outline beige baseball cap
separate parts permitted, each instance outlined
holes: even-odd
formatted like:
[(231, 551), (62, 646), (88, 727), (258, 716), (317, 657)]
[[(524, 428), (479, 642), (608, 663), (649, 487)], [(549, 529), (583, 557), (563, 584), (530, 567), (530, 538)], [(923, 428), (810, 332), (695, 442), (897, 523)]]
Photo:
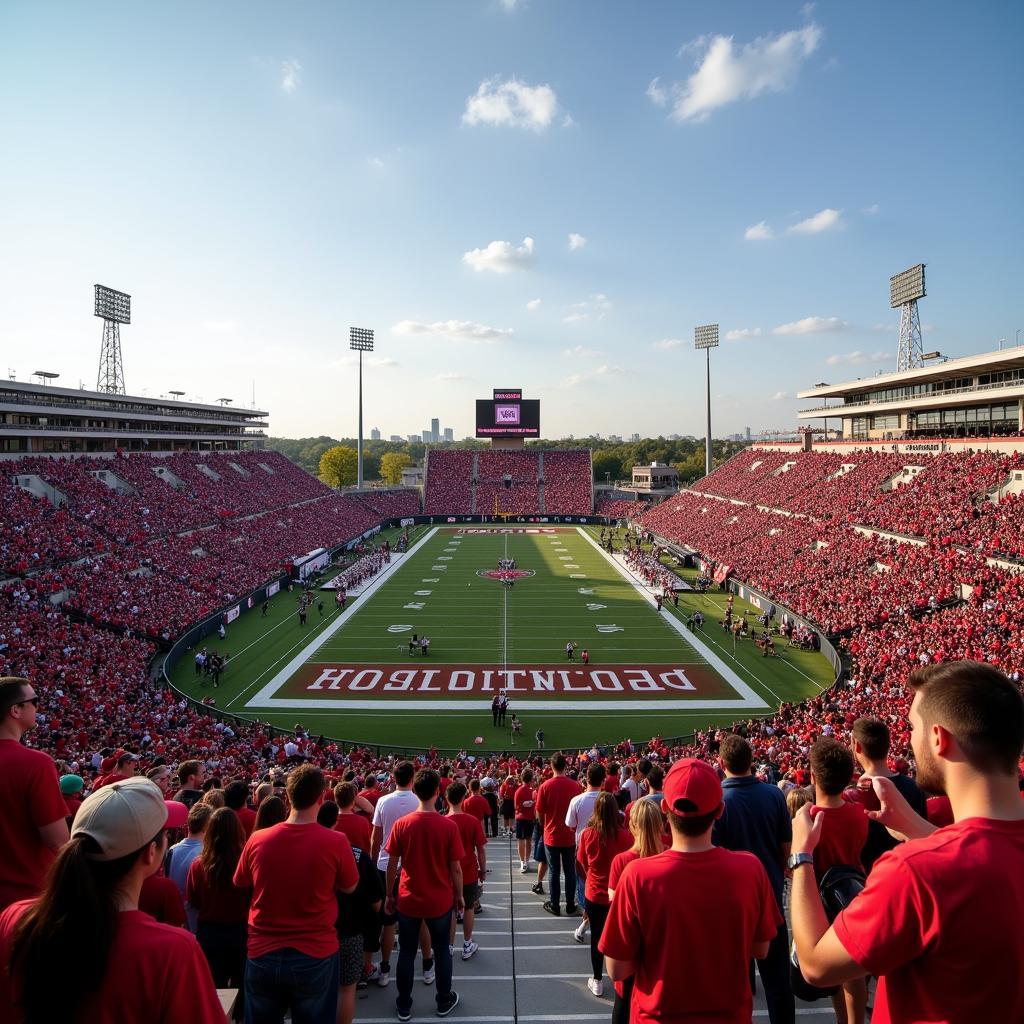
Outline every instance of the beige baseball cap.
[(181, 826), (187, 816), (187, 807), (179, 802), (165, 801), (161, 790), (146, 777), (135, 777), (104, 786), (87, 797), (78, 810), (70, 837), (89, 836), (97, 843), (101, 852), (92, 856), (95, 860), (108, 861), (117, 859), (139, 851), (156, 837), (161, 829)]

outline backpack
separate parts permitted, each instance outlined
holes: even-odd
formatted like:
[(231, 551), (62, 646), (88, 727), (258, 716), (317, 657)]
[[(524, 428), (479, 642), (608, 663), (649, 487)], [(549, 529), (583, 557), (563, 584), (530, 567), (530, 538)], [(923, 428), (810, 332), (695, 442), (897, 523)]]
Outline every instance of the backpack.
[[(830, 925), (842, 910), (846, 908), (863, 889), (866, 883), (866, 876), (861, 869), (846, 865), (835, 865), (826, 871), (819, 884), (819, 894)], [(811, 984), (805, 980), (800, 970), (795, 943), (793, 941), (790, 952), (790, 975), (791, 985), (794, 995), (806, 1001), (813, 1001), (833, 995), (839, 990), (840, 986), (821, 988)]]

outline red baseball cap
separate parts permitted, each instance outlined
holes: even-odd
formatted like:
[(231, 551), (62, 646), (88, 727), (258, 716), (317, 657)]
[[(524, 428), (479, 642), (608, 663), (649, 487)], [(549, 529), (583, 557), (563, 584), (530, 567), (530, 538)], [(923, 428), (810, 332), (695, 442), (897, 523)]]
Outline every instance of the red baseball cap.
[(668, 773), (663, 785), (664, 805), (673, 812), (683, 817), (706, 815), (718, 810), (722, 804), (722, 788), (718, 775), (710, 765), (699, 759), (685, 758), (676, 762)]
[(175, 829), (184, 827), (187, 822), (189, 810), (188, 806), (182, 802), (172, 800), (168, 801), (164, 801), (167, 812), (167, 820), (164, 827), (168, 829)]

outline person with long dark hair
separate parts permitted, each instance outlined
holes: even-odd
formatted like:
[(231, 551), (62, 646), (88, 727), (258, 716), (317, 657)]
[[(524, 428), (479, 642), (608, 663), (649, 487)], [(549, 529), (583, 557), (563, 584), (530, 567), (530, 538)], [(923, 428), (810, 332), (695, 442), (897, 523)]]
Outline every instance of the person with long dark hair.
[(288, 812), (285, 803), (280, 797), (274, 795), (266, 798), (261, 802), (257, 811), (253, 831), (256, 832), (271, 827), (287, 820)]
[(224, 806), (213, 813), (205, 832), (201, 854), (191, 863), (186, 884), (186, 901), (197, 913), (197, 938), (208, 962), (217, 988), (242, 988), (246, 956), (247, 927), (251, 890), (235, 887), (233, 877), (245, 841), (244, 830), (234, 810)]
[(598, 796), (590, 819), (580, 838), (576, 853), (577, 867), (585, 879), (584, 892), (586, 912), (590, 923), (590, 940), (593, 977), (587, 980), (590, 991), (597, 997), (603, 996), (603, 957), (598, 948), (610, 907), (609, 888), (609, 877), (612, 862), (617, 855), (629, 849), (633, 843), (633, 836), (625, 826), (614, 795), (602, 791)]
[[(105, 1024), (117, 1021), (159, 1020), (163, 1024), (223, 1024), (224, 1017), (208, 966), (196, 940), (186, 929), (162, 925), (137, 908), (143, 880), (159, 871), (166, 848), (166, 828), (179, 828), (185, 823), (172, 816), (157, 785), (141, 777), (108, 784), (83, 801), (69, 839), (48, 870), (40, 897), (11, 904), (0, 917), (0, 1020), (14, 1024)], [(59, 983), (55, 983), (54, 964), (61, 963)]]

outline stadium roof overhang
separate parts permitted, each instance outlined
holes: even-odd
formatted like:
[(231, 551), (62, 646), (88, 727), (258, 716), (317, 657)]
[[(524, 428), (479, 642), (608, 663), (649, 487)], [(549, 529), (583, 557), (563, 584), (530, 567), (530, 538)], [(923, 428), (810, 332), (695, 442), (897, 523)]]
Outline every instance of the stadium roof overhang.
[(901, 372), (886, 373), (833, 385), (827, 384), (797, 392), (797, 399), (814, 399), (841, 398), (851, 393), (922, 383), (957, 377), (973, 373), (989, 373), (1024, 368), (1024, 345), (970, 356), (933, 362), (921, 367)]

